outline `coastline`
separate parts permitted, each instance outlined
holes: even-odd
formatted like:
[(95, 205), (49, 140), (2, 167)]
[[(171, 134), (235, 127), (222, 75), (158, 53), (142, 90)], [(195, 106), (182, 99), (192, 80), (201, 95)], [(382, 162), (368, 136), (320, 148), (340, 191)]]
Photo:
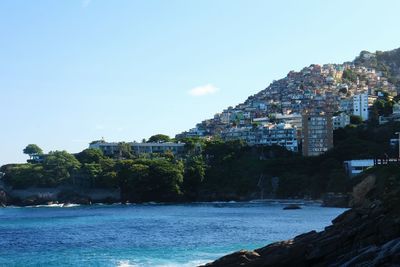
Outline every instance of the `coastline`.
[(312, 231), (298, 235), (291, 239), (272, 243), (266, 246), (251, 251), (241, 250), (225, 256), (215, 261), (201, 266), (214, 267), (227, 267), (242, 266), (246, 267), (293, 266), (394, 266), (400, 266), (400, 185), (392, 175), (399, 170), (394, 165), (393, 169), (387, 168), (378, 169), (368, 175), (358, 184), (354, 188), (351, 202), (353, 207), (332, 220), (332, 225), (328, 226), (321, 232)]
[[(285, 206), (290, 205), (309, 206), (307, 205), (319, 206), (325, 208), (332, 208), (329, 206), (324, 206), (321, 199), (312, 200), (306, 199), (265, 199), (263, 200), (257, 199), (245, 201), (198, 201), (188, 202), (184, 201), (180, 202), (152, 202), (154, 201), (146, 202), (134, 203), (126, 202), (128, 203), (116, 202), (94, 202), (86, 204), (75, 203), (65, 202), (54, 202), (42, 204), (34, 205), (20, 205), (12, 204), (3, 206), (3, 208), (36, 208), (40, 207), (49, 208), (66, 208), (82, 206), (114, 206), (121, 205), (119, 206), (142, 205), (144, 206), (149, 205), (192, 205), (213, 204), (217, 205), (242, 204), (273, 204)], [(340, 208), (345, 208), (343, 207), (337, 207)]]
[(201, 196), (198, 200), (191, 201), (184, 198), (178, 199), (173, 199), (160, 202), (154, 201), (132, 202), (124, 202), (121, 198), (121, 193), (119, 189), (112, 190), (98, 189), (92, 189), (84, 190), (77, 188), (66, 187), (64, 188), (32, 188), (13, 190), (6, 188), (0, 189), (1, 198), (0, 199), (0, 207), (13, 206), (25, 207), (43, 205), (41, 206), (52, 205), (63, 205), (74, 204), (83, 205), (102, 204), (106, 205), (115, 204), (127, 204), (131, 203), (138, 204), (150, 203), (167, 204), (185, 204), (208, 203), (272, 203), (277, 202), (288, 205), (300, 205), (308, 203), (318, 204), (325, 207), (329, 207), (348, 208), (349, 196), (340, 194), (338, 198), (333, 194), (326, 194), (317, 199), (292, 197), (294, 198), (267, 198), (261, 199), (249, 197), (235, 198), (221, 198), (205, 196)]

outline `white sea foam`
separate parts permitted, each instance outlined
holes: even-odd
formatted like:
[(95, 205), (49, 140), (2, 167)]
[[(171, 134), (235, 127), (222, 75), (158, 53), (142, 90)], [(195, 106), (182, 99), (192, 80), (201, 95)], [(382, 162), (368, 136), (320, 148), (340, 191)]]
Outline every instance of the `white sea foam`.
[(214, 260), (205, 260), (207, 261), (201, 260), (195, 260), (184, 263), (169, 263), (157, 265), (154, 266), (159, 267), (191, 267), (196, 266), (203, 265), (209, 262), (211, 262)]
[(212, 261), (214, 260), (194, 260), (183, 263), (179, 262), (159, 263), (152, 263), (140, 264), (132, 262), (128, 260), (122, 260), (117, 263), (117, 267), (145, 267), (149, 266), (158, 267), (190, 267), (202, 265)]
[(134, 263), (132, 263), (128, 260), (122, 260), (118, 262), (117, 267), (138, 267), (140, 266)]
[(39, 205), (30, 206), (26, 206), (26, 207), (35, 208), (68, 208), (80, 206), (80, 204), (66, 203), (59, 203), (55, 204)]

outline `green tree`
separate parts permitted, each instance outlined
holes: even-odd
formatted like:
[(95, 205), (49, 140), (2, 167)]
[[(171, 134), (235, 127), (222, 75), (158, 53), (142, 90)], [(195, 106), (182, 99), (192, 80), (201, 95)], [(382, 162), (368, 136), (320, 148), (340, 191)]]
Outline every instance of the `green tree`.
[(123, 160), (117, 163), (118, 177), (120, 183), (122, 196), (122, 200), (138, 202), (144, 201), (174, 201), (181, 197), (181, 190), (180, 188), (183, 181), (183, 163), (172, 161), (165, 158), (156, 158), (154, 159)]
[(87, 181), (87, 186), (92, 187), (96, 187), (97, 178), (102, 174), (102, 169), (100, 164), (96, 163), (84, 163), (80, 169), (84, 179), (85, 180)]
[(133, 157), (131, 145), (130, 147), (129, 143), (124, 142), (120, 142), (119, 144), (118, 142), (118, 149), (119, 155), (117, 156), (121, 159), (129, 159)]
[(102, 151), (103, 150), (98, 149), (88, 148), (77, 154), (76, 157), (82, 164), (87, 163), (89, 164), (94, 163), (100, 163), (101, 160), (104, 159), (104, 155)]
[[(43, 166), (48, 176), (50, 176), (57, 184), (68, 181), (79, 169), (81, 165), (79, 161), (71, 154), (65, 151), (53, 151), (48, 154), (43, 163)], [(74, 184), (74, 180), (72, 180), (73, 185)]]
[(51, 187), (55, 185), (48, 181), (44, 175), (43, 168), (40, 164), (17, 164), (16, 165), (6, 166), (4, 180), (6, 184), (11, 186), (15, 189), (22, 189), (30, 187)]
[(204, 147), (206, 142), (205, 139), (203, 139), (199, 137), (184, 137), (186, 138), (181, 138), (176, 140), (185, 144), (184, 148), (186, 156), (187, 155), (200, 154)]
[(141, 202), (146, 200), (145, 194), (147, 194), (146, 190), (151, 190), (150, 187), (152, 185), (148, 185), (149, 167), (146, 162), (142, 163), (132, 160), (123, 160), (118, 162), (117, 167), (117, 175), (119, 183), (121, 190), (121, 200), (126, 201)]
[(177, 200), (182, 194), (181, 190), (181, 186), (183, 181), (183, 172), (184, 170), (182, 162), (171, 161), (163, 158), (158, 159), (150, 160), (149, 169), (149, 183), (151, 190), (148, 195), (149, 199), (156, 199), (156, 201), (170, 201)]
[(206, 165), (201, 155), (199, 156), (194, 156), (187, 159), (186, 161), (184, 173), (183, 189), (185, 194), (189, 199), (194, 200), (198, 198), (200, 188), (205, 176)]
[(30, 159), (32, 159), (39, 155), (42, 155), (43, 153), (42, 149), (38, 146), (35, 144), (29, 144), (23, 149), (23, 153), (29, 155)]
[(352, 82), (356, 82), (357, 80), (357, 74), (353, 71), (350, 69), (345, 69), (343, 72), (342, 78)]
[(170, 142), (171, 140), (171, 138), (167, 135), (161, 134), (157, 134), (152, 136), (148, 139), (147, 143), (155, 143)]

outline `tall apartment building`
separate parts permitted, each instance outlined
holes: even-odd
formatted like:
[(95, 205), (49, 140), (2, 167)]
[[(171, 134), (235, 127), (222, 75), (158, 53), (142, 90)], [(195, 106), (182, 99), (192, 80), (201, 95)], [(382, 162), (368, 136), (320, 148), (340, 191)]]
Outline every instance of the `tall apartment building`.
[(303, 137), (302, 148), (303, 156), (317, 156), (324, 153), (333, 147), (333, 129), (332, 114), (321, 111), (307, 111), (303, 113), (303, 121), (302, 119), (303, 127)]
[(369, 98), (368, 93), (361, 93), (363, 94), (354, 95), (353, 98), (353, 115), (356, 115), (361, 117), (363, 121), (368, 120), (369, 115), (368, 111), (369, 103)]

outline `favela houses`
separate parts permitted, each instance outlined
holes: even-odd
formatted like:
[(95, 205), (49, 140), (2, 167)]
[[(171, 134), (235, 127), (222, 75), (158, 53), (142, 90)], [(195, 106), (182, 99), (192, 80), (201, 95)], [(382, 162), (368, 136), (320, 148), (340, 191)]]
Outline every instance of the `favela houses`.
[(0, 4), (0, 31), (3, 37), (0, 46), (0, 100), (0, 266), (42, 266), (155, 267), (170, 266), (245, 267), (400, 266), (400, 37), (398, 33), (400, 2), (392, 0), (344, 1), (244, 1), (240, 0), (164, 1), (123, 0), (117, 1), (82, 0), (38, 1), (2, 0)]

